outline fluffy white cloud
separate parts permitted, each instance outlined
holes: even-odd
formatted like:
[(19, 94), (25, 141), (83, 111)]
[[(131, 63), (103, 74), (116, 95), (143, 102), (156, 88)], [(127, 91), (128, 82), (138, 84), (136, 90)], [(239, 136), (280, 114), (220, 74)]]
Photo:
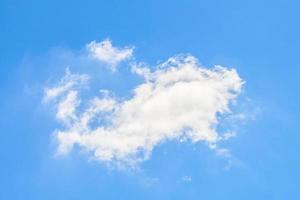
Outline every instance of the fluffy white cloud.
[(231, 136), (221, 134), (216, 131), (219, 120), (218, 116), (230, 112), (229, 107), (231, 101), (235, 100), (240, 91), (243, 84), (242, 80), (234, 69), (229, 69), (219, 66), (209, 69), (201, 67), (194, 56), (177, 56), (158, 66), (153, 70), (145, 66), (137, 65), (132, 66), (132, 72), (144, 77), (144, 82), (133, 89), (133, 96), (126, 100), (121, 101), (111, 96), (108, 91), (101, 91), (102, 94), (84, 102), (84, 106), (79, 104), (82, 100), (78, 97), (79, 87), (74, 87), (84, 84), (87, 79), (87, 75), (74, 75), (67, 71), (66, 77), (62, 79), (59, 86), (45, 90), (45, 99), (56, 99), (57, 111), (56, 117), (65, 125), (63, 129), (54, 131), (58, 142), (58, 154), (66, 154), (76, 145), (91, 153), (93, 158), (106, 163), (131, 165), (132, 166), (148, 158), (155, 146), (168, 140), (189, 141), (193, 143), (202, 141), (208, 144), (210, 148), (215, 148), (218, 141), (229, 138)]
[(109, 66), (111, 70), (115, 71), (116, 69), (117, 64), (118, 64), (122, 61), (128, 59), (132, 56), (133, 52), (133, 48), (131, 47), (127, 47), (121, 48), (113, 47), (111, 41), (108, 39), (105, 40), (101, 42), (99, 42), (93, 41), (86, 46), (92, 58), (96, 59), (105, 63)]
[(89, 79), (89, 76), (85, 74), (72, 74), (69, 69), (70, 68), (67, 68), (65, 77), (61, 80), (57, 86), (50, 88), (45, 88), (44, 91), (44, 102), (47, 102), (51, 100), (55, 99), (65, 93), (69, 91), (73, 88), (77, 88), (81, 86), (86, 84)]
[(56, 118), (60, 120), (65, 122), (65, 123), (71, 120), (76, 120), (76, 118), (77, 118), (75, 114), (76, 108), (79, 104), (80, 102), (77, 98), (77, 94), (78, 92), (76, 91), (70, 90), (65, 97), (59, 102), (57, 112), (56, 114)]

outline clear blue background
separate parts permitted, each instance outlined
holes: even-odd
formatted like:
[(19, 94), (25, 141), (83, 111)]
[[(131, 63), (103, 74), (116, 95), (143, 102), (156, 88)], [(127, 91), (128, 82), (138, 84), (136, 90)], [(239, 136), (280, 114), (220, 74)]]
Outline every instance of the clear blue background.
[[(300, 73), (299, 64), (300, 50), (299, 1), (285, 0), (246, 1), (230, 0), (196, 0), (172, 1), (168, 0), (98, 1), (94, 0), (78, 1), (64, 0), (34, 1), (0, 0), (0, 172), (0, 199), (44, 199), (172, 199), (300, 199), (300, 158), (299, 154), (300, 138)], [(58, 126), (53, 118), (53, 114), (41, 104), (42, 91), (41, 87), (49, 77), (63, 74), (64, 67), (55, 65), (55, 58), (50, 59), (54, 49), (61, 48), (80, 50), (84, 45), (92, 40), (100, 40), (110, 37), (117, 46), (134, 45), (137, 59), (154, 64), (178, 53), (190, 53), (199, 58), (200, 62), (207, 66), (219, 64), (236, 68), (243, 79), (247, 82), (244, 95), (250, 98), (254, 108), (259, 108), (259, 113), (250, 121), (239, 128), (238, 136), (227, 143), (233, 154), (235, 159), (230, 170), (226, 170), (227, 160), (217, 156), (204, 145), (179, 144), (170, 142), (156, 148), (150, 160), (144, 163), (139, 171), (120, 171), (112, 170), (96, 162), (89, 162), (85, 155), (75, 152), (65, 158), (53, 158), (55, 147), (51, 138), (51, 131)], [(111, 81), (113, 89), (121, 92), (125, 85)], [(187, 182), (182, 180), (182, 176), (191, 176), (193, 181)], [(135, 82), (131, 81), (126, 87), (131, 88)], [(105, 87), (105, 80), (101, 86)]]

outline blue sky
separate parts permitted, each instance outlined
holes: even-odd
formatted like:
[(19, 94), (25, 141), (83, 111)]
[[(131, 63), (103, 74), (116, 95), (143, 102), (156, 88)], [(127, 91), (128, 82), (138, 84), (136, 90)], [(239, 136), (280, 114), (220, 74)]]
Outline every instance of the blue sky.
[[(12, 1), (0, 0), (0, 109), (2, 114), (0, 118), (1, 135), (0, 140), (0, 199), (259, 199), (299, 199), (300, 159), (298, 155), (300, 140), (299, 131), (300, 69), (298, 65), (300, 29), (298, 25), (299, 14), (297, 1), (216, 1), (204, 1), (188, 0), (183, 2), (175, 1), (95, 1), (91, 0), (83, 2), (65, 1)], [(73, 74), (87, 74), (92, 77), (89, 86), (80, 93), (83, 99), (96, 96), (99, 89), (107, 89), (120, 99), (120, 108), (125, 99), (132, 99), (132, 89), (143, 83), (142, 78), (131, 73), (130, 64), (140, 62), (148, 63), (150, 69), (155, 71), (155, 66), (171, 57), (183, 53), (191, 54), (201, 62), (197, 66), (207, 66), (209, 71), (216, 64), (235, 69), (245, 83), (231, 110), (246, 117), (244, 120), (223, 120), (226, 125), (218, 124), (221, 133), (224, 129), (234, 130), (236, 136), (220, 142), (219, 147), (230, 150), (230, 155), (219, 155), (217, 150), (210, 148), (206, 140), (195, 142), (178, 142), (178, 140), (162, 140), (153, 146), (150, 157), (133, 168), (120, 169), (104, 161), (104, 157), (91, 158), (94, 151), (88, 153), (84, 152), (89, 145), (77, 146), (65, 155), (56, 156), (59, 145), (55, 139), (55, 130), (63, 130), (62, 125), (55, 117), (57, 104), (43, 102), (45, 88), (55, 88), (65, 73), (67, 66)], [(121, 50), (133, 48), (134, 56), (123, 62), (118, 63), (116, 72), (111, 71), (106, 63), (97, 62), (87, 55), (87, 44), (93, 41), (101, 42), (108, 38), (112, 41), (113, 47)]]

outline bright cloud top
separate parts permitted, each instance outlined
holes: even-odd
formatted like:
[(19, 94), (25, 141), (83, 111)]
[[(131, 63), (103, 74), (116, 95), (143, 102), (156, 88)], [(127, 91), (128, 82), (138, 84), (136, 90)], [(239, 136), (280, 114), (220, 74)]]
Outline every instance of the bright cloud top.
[(88, 79), (87, 75), (72, 74), (68, 71), (58, 86), (45, 90), (45, 98), (53, 97), (57, 109), (56, 118), (63, 123), (64, 128), (55, 131), (55, 136), (58, 142), (58, 154), (67, 154), (75, 145), (90, 153), (94, 159), (107, 163), (133, 165), (149, 158), (154, 147), (168, 140), (185, 140), (194, 143), (202, 141), (208, 144), (213, 149), (219, 141), (224, 139), (224, 135), (216, 131), (220, 115), (230, 112), (229, 107), (231, 101), (235, 100), (240, 91), (243, 84), (242, 80), (234, 69), (229, 69), (219, 66), (209, 69), (200, 66), (195, 57), (189, 56), (177, 56), (158, 66), (154, 70), (140, 65), (134, 65), (131, 70), (144, 78), (144, 82), (134, 88), (132, 97), (122, 101), (112, 96), (109, 91), (102, 91), (100, 95), (85, 101), (80, 97), (80, 85), (84, 85)]
[(132, 56), (133, 52), (133, 48), (127, 47), (121, 48), (113, 47), (111, 41), (108, 39), (105, 40), (101, 42), (99, 42), (93, 41), (86, 46), (91, 56), (95, 59), (101, 61), (105, 63), (114, 71), (116, 70), (116, 66), (122, 61), (129, 59)]

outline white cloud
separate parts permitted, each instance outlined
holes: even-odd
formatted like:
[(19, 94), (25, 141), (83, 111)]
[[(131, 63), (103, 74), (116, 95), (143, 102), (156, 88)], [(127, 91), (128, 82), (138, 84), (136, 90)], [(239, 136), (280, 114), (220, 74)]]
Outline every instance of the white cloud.
[(190, 176), (183, 176), (182, 179), (183, 182), (191, 182), (192, 181), (192, 177)]
[(56, 118), (65, 122), (67, 122), (71, 120), (76, 120), (76, 116), (75, 111), (80, 102), (77, 98), (77, 91), (70, 90), (67, 94), (59, 103), (58, 105), (58, 109), (56, 114)]
[[(154, 147), (168, 140), (189, 141), (193, 143), (202, 141), (208, 144), (210, 148), (215, 149), (218, 141), (229, 138), (229, 134), (224, 136), (215, 130), (220, 122), (218, 116), (230, 112), (229, 106), (231, 102), (235, 100), (241, 89), (243, 82), (236, 71), (219, 66), (209, 69), (200, 66), (196, 58), (192, 56), (176, 56), (171, 58), (166, 62), (158, 66), (153, 70), (146, 66), (137, 64), (132, 67), (133, 72), (145, 78), (144, 82), (133, 89), (133, 96), (126, 100), (120, 100), (110, 95), (109, 91), (101, 91), (102, 95), (97, 96), (80, 104), (82, 100), (78, 96), (80, 88), (74, 86), (84, 84), (88, 78), (84, 75), (72, 74), (68, 71), (57, 87), (45, 89), (45, 99), (56, 99), (57, 113), (55, 117), (65, 125), (62, 129), (55, 131), (55, 136), (58, 142), (58, 154), (67, 154), (75, 144), (91, 154), (94, 159), (111, 164), (132, 166), (149, 158)], [(109, 60), (110, 56), (104, 58)]]
[(70, 68), (67, 68), (65, 77), (61, 80), (57, 86), (50, 88), (48, 88), (48, 87), (44, 89), (44, 102), (47, 102), (51, 100), (55, 99), (63, 94), (73, 88), (77, 88), (79, 86), (86, 84), (89, 79), (89, 76), (85, 74), (72, 74), (69, 69)]
[(121, 62), (128, 59), (132, 56), (133, 52), (133, 48), (131, 47), (127, 47), (121, 48), (113, 47), (111, 41), (108, 39), (105, 40), (101, 42), (99, 42), (93, 41), (86, 46), (92, 58), (96, 59), (105, 63), (109, 66), (111, 70), (115, 71), (116, 70), (116, 66)]

